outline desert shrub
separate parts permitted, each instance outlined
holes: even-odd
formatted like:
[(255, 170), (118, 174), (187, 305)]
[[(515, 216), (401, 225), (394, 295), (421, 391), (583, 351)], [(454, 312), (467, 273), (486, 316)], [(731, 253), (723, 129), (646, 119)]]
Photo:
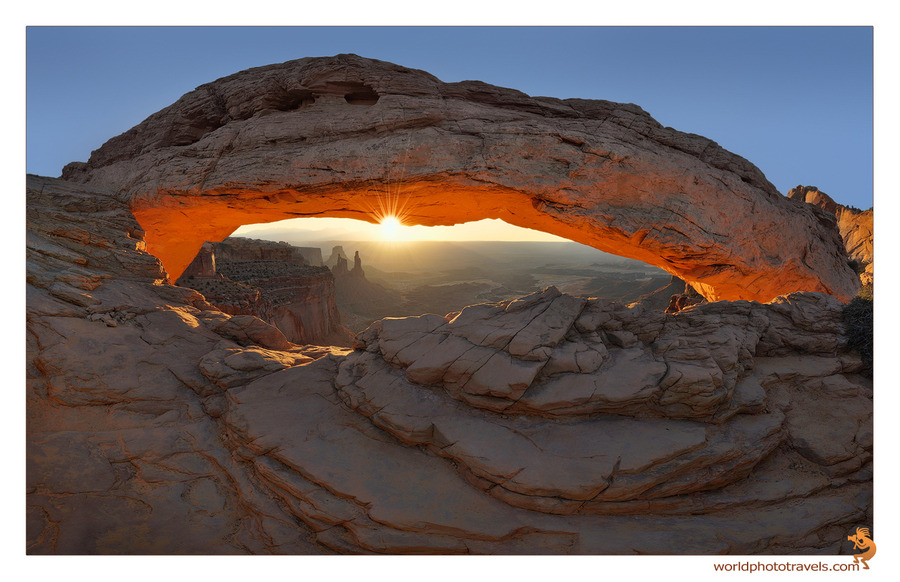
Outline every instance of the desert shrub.
[(864, 366), (864, 372), (871, 377), (873, 366), (873, 339), (874, 303), (871, 297), (857, 296), (844, 307), (842, 317), (848, 340), (848, 348), (857, 350), (862, 358)]
[(858, 298), (870, 301), (872, 301), (874, 296), (874, 290), (872, 284), (866, 284), (861, 287), (857, 294)]

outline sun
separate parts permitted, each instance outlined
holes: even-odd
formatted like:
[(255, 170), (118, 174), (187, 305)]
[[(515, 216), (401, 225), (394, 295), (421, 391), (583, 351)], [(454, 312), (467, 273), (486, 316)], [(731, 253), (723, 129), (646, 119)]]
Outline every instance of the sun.
[(402, 224), (398, 218), (394, 216), (386, 216), (380, 221), (381, 233), (381, 237), (388, 241), (397, 241), (400, 237)]

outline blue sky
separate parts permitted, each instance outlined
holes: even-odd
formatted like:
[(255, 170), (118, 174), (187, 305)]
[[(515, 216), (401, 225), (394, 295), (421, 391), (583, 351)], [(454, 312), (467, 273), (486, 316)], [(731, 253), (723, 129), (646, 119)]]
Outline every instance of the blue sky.
[(66, 162), (87, 160), (91, 151), (199, 85), (247, 68), (304, 57), (350, 52), (428, 71), (446, 82), (475, 79), (537, 95), (604, 99), (638, 104), (662, 124), (707, 137), (756, 164), (783, 194), (796, 184), (815, 185), (840, 202), (862, 208), (872, 207), (873, 36), (871, 27), (201, 27), (141, 28), (30, 27), (26, 33), (27, 172), (58, 177)]

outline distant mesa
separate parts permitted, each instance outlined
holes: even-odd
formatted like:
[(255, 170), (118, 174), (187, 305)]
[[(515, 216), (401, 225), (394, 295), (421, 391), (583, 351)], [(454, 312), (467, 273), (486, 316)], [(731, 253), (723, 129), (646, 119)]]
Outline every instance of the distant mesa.
[(321, 249), (317, 247), (298, 247), (285, 242), (277, 242), (238, 237), (231, 237), (215, 245), (220, 260), (237, 261), (235, 260), (246, 261), (258, 260), (267, 261), (282, 261), (290, 263), (304, 264), (312, 266), (322, 266), (322, 256)]
[(332, 271), (334, 277), (336, 302), (344, 320), (351, 329), (360, 330), (376, 319), (389, 315), (398, 315), (397, 310), (403, 304), (397, 294), (389, 291), (380, 285), (367, 279), (365, 276), (359, 251), (355, 251), (353, 269), (348, 268), (348, 261), (342, 246), (335, 246), (331, 255), (337, 259)]
[(62, 175), (65, 180), (110, 189), (128, 203), (145, 232), (147, 249), (161, 259), (172, 281), (182, 274), (205, 241), (222, 240), (241, 225), (304, 216), (352, 217), (377, 222), (377, 216), (402, 205), (404, 224), (434, 226), (496, 217), (514, 225), (539, 230), (659, 267), (689, 283), (709, 300), (742, 299), (765, 301), (793, 291), (818, 291), (847, 300), (855, 295), (860, 280), (846, 262), (841, 238), (823, 210), (783, 197), (756, 166), (706, 138), (662, 126), (638, 106), (599, 100), (541, 98), (475, 81), (443, 83), (429, 73), (344, 53), (333, 57), (307, 58), (248, 70), (205, 84), (94, 151), (88, 162), (67, 164)]
[[(321, 249), (297, 247), (289, 244), (242, 238), (228, 238), (221, 242), (206, 242), (176, 284), (198, 290), (215, 307), (230, 315), (253, 315), (277, 327), (289, 341), (300, 344), (349, 346), (350, 333), (342, 324), (335, 300), (334, 278), (328, 268), (321, 265)], [(315, 261), (317, 265), (310, 264), (309, 259)]]
[(341, 256), (338, 256), (335, 265), (332, 270), (335, 276), (338, 277), (348, 276), (349, 272), (347, 259)]
[(348, 260), (347, 256), (344, 251), (343, 246), (338, 245), (333, 247), (332, 251), (328, 259), (324, 263), (324, 265), (332, 269), (334, 269), (337, 264), (339, 259), (343, 259), (345, 262)]

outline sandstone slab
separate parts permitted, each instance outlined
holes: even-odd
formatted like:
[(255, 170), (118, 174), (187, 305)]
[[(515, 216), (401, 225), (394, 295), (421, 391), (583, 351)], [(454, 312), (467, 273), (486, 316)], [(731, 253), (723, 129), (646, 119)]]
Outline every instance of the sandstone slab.
[[(26, 331), (27, 553), (34, 554), (454, 553), (555, 554), (838, 553), (849, 529), (872, 521), (872, 386), (857, 354), (847, 350), (838, 299), (817, 293), (795, 293), (766, 304), (724, 301), (690, 307), (676, 314), (571, 298), (550, 289), (512, 302), (475, 306), (465, 337), (455, 334), (451, 319), (435, 316), (380, 321), (361, 334), (354, 351), (290, 344), (279, 330), (249, 315), (231, 316), (215, 309), (197, 291), (169, 285), (159, 260), (147, 253), (143, 233), (127, 205), (110, 192), (51, 179), (29, 177)], [(558, 378), (600, 377), (627, 361), (658, 374), (614, 374), (629, 406), (591, 408), (571, 394), (572, 408), (506, 410), (525, 400), (530, 390)], [(478, 375), (496, 370), (491, 358), (538, 372), (505, 384)]]

